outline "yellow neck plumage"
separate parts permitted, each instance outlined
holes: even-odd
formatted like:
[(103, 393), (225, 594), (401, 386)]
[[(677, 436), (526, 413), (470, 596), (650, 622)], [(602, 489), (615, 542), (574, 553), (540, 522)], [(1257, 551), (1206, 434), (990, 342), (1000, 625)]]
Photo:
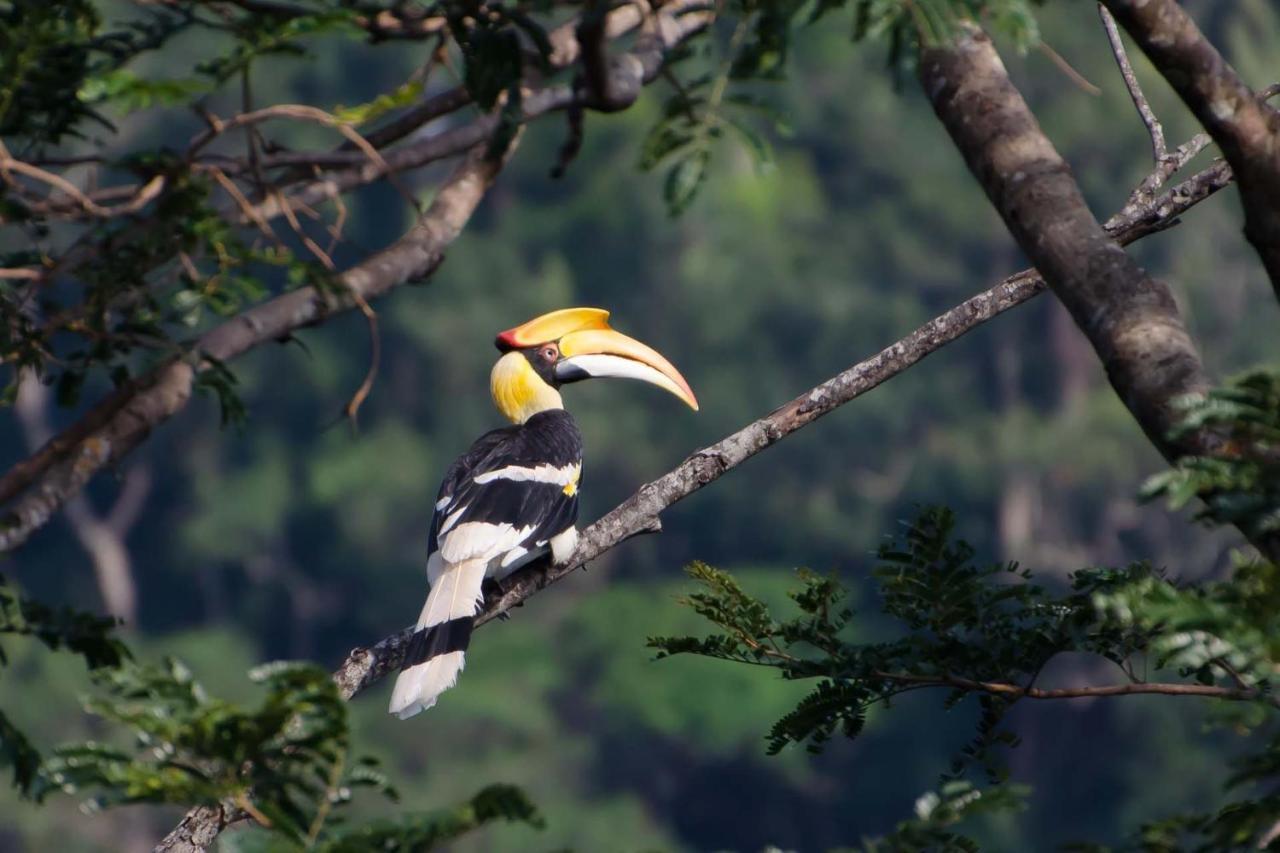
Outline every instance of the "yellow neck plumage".
[(491, 372), (491, 396), (497, 408), (513, 423), (523, 423), (535, 414), (544, 410), (564, 408), (558, 391), (546, 383), (535, 371), (523, 354), (516, 352), (509, 352), (500, 358)]

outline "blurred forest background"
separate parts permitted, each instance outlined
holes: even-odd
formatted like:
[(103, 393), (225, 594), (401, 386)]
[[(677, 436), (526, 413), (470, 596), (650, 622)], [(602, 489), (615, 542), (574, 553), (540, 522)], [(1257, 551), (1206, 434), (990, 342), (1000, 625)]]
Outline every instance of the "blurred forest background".
[[(702, 193), (680, 218), (667, 215), (659, 177), (639, 170), (640, 143), (661, 105), (654, 92), (620, 116), (588, 115), (585, 148), (560, 181), (548, 177), (566, 133), (562, 120), (534, 122), (517, 157), (428, 286), (404, 289), (380, 303), (382, 372), (353, 432), (336, 419), (368, 366), (368, 328), (354, 313), (302, 334), (304, 345), (260, 349), (235, 365), (251, 418), (243, 427), (220, 428), (216, 400), (206, 398), (165, 427), (111, 479), (93, 483), (87, 499), (103, 511), (127, 488), (145, 501), (126, 542), (137, 617), (126, 636), (140, 657), (179, 656), (220, 696), (247, 695), (246, 669), (271, 658), (308, 658), (326, 665), (412, 621), (425, 590), (426, 525), (443, 468), (498, 417), (486, 395), (494, 332), (568, 304), (611, 308), (617, 327), (650, 343), (681, 367), (703, 404), (695, 417), (653, 391), (607, 383), (570, 387), (565, 396), (587, 439), (585, 523), (688, 455), (1026, 264), (912, 80), (896, 86), (880, 45), (854, 46), (833, 19), (802, 34), (787, 80), (763, 90), (787, 118), (764, 167), (745, 151), (721, 145)], [(748, 589), (770, 599), (793, 585), (796, 566), (863, 577), (879, 541), (920, 503), (949, 504), (983, 557), (1017, 560), (1047, 578), (1086, 566), (1149, 559), (1186, 578), (1222, 571), (1231, 532), (1210, 533), (1134, 496), (1140, 482), (1163, 464), (1111, 390), (1090, 347), (1052, 296), (1016, 309), (664, 514), (664, 534), (635, 540), (475, 639), (465, 679), (429, 713), (402, 724), (385, 715), (386, 686), (353, 704), (357, 747), (380, 756), (410, 807), (450, 803), (490, 780), (521, 784), (548, 818), (545, 831), (496, 826), (469, 837), (458, 849), (698, 850), (825, 849), (884, 832), (907, 814), (970, 734), (973, 715), (905, 697), (893, 715), (872, 715), (865, 736), (813, 758), (796, 749), (769, 759), (762, 735), (806, 690), (763, 671), (684, 656), (654, 663), (647, 636), (700, 632), (700, 619), (674, 601), (688, 587), (680, 568), (695, 557), (734, 571)], [(1034, 786), (1030, 810), (984, 828), (991, 850), (1041, 850), (1072, 839), (1115, 840), (1143, 820), (1218, 801), (1231, 734), (1201, 735), (1202, 704), (1136, 697), (1017, 707), (1013, 779)], [(1004, 52), (1014, 77), (1103, 218), (1149, 169), (1149, 144), (1113, 64), (1092, 3), (1051, 2), (1039, 16), (1045, 42), (1103, 91), (1095, 97), (1072, 82), (1041, 52)], [(1129, 250), (1174, 287), (1213, 375), (1280, 359), (1280, 341), (1264, 275), (1243, 240), (1234, 187), (1193, 209), (1185, 225)], [(337, 40), (317, 43), (315, 60), (266, 59), (255, 83), (264, 102), (362, 103), (404, 80), (422, 47), (390, 45), (373, 53)], [(69, 797), (33, 809), (0, 788), (0, 851), (140, 849), (168, 830), (176, 813), (142, 807), (86, 817)], [(78, 703), (86, 685), (82, 663), (12, 644), (5, 710), (41, 744), (95, 736)], [(38, 599), (103, 609), (91, 562), (60, 519), (3, 566), (10, 580)], [(1271, 0), (1184, 4), (1242, 74), (1256, 81), (1280, 78), (1274, 47), (1280, 12)], [(381, 184), (355, 196), (340, 268), (402, 232), (409, 214), (393, 189)], [(1183, 108), (1135, 52), (1134, 60), (1174, 144), (1195, 132)], [(133, 134), (179, 145), (199, 129), (160, 111), (134, 116)], [(28, 438), (8, 414), (0, 422), (5, 467), (25, 456)]]

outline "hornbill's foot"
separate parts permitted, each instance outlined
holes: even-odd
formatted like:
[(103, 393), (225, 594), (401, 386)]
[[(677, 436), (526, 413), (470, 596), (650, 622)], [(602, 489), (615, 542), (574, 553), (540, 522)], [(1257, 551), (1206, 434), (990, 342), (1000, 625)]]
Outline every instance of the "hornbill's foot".
[[(486, 578), (482, 583), (482, 595), (485, 607), (498, 600), (511, 588), (502, 581), (494, 578)], [(509, 612), (504, 611), (498, 614), (497, 618), (503, 622), (511, 618)], [(523, 606), (523, 601), (513, 606)]]

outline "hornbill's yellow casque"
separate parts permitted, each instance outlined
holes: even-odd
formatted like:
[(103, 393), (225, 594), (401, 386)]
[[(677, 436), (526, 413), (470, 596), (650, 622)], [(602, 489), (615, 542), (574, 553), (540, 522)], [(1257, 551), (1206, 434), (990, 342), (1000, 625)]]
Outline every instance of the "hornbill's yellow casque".
[(573, 307), (547, 314), (498, 335), (495, 345), (503, 353), (491, 371), (491, 395), (496, 406), (514, 425), (485, 433), (448, 469), (440, 489), (429, 535), (427, 572), (431, 587), (393, 692), (389, 711), (404, 719), (434, 705), (440, 693), (454, 685), (461, 669), (486, 578), (500, 580), (522, 566), (549, 553), (553, 562), (564, 563), (574, 551), (582, 464), (582, 437), (572, 417), (563, 409), (559, 387), (565, 384), (595, 377), (619, 377), (643, 380), (664, 388), (696, 410), (698, 406), (692, 390), (674, 366), (652, 348), (609, 328), (607, 310)]

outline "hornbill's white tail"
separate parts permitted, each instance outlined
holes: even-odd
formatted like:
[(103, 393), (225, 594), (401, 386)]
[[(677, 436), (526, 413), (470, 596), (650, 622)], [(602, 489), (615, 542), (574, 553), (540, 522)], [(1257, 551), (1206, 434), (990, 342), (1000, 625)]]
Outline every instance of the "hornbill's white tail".
[(487, 563), (485, 559), (472, 559), (445, 567), (432, 585), (406, 654), (405, 662), (393, 690), (389, 711), (404, 720), (436, 704), (439, 695), (454, 685), (464, 665), (464, 655), (470, 638), (474, 617), (482, 603), (482, 589)]

